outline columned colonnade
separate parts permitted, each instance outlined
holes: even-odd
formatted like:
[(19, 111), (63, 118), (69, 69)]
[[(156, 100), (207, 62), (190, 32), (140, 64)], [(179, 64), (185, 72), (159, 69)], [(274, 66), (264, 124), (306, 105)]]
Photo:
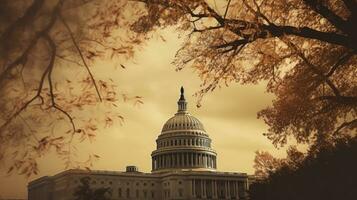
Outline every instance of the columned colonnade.
[(163, 169), (168, 168), (183, 168), (187, 167), (192, 168), (209, 168), (216, 169), (216, 156), (211, 154), (206, 153), (194, 152), (176, 152), (172, 153), (166, 153), (162, 154), (154, 155), (152, 159), (152, 169), (155, 170)]
[(245, 194), (240, 194), (243, 190), (244, 184), (245, 183), (234, 180), (220, 180), (200, 179), (195, 179), (191, 180), (191, 197), (195, 198), (204, 199), (236, 199), (238, 200), (240, 196), (242, 196)]

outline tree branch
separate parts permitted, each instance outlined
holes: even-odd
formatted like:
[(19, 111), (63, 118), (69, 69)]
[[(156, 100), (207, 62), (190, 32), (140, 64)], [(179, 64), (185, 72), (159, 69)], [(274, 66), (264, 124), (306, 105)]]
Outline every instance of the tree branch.
[(330, 77), (334, 73), (337, 68), (347, 62), (354, 54), (354, 52), (352, 51), (348, 51), (350, 52), (345, 52), (335, 64), (334, 64), (326, 75), (326, 77)]
[(89, 68), (88, 64), (86, 62), (81, 50), (78, 45), (71, 30), (69, 26), (60, 13), (59, 12), (59, 17), (62, 22), (67, 30), (67, 31), (71, 38), (72, 42), (76, 49), (84, 65), (87, 70), (87, 71), (91, 78), (93, 84), (95, 88), (95, 89), (100, 101), (102, 102), (102, 98), (100, 94), (99, 90), (93, 75), (90, 69)]
[(43, 87), (46, 75), (48, 74), (50, 67), (51, 66), (47, 66), (41, 77), (37, 91), (37, 92), (31, 99), (26, 102), (12, 115), (2, 124), (0, 128), (0, 132), (9, 124), (11, 123), (14, 118), (15, 118), (22, 112), (34, 101), (38, 98), (40, 98), (43, 103), (43, 100), (41, 94)]
[(225, 19), (228, 12), (229, 7), (231, 2), (231, 0), (228, 0), (228, 1), (225, 11), (223, 18)]
[(1, 36), (0, 40), (1, 42), (2, 43), (6, 41), (13, 33), (16, 28), (22, 26), (29, 24), (29, 21), (32, 21), (35, 17), (41, 8), (44, 2), (44, 0), (34, 0), (30, 7), (27, 9), (23, 16), (19, 18), (6, 29)]
[(58, 3), (55, 7), (52, 14), (51, 15), (50, 21), (44, 28), (44, 29), (35, 34), (35, 36), (32, 41), (31, 40), (28, 46), (20, 56), (11, 63), (8, 65), (3, 67), (4, 69), (0, 76), (0, 85), (3, 85), (3, 81), (4, 81), (6, 77), (12, 69), (23, 62), (27, 57), (29, 53), (36, 45), (39, 39), (49, 32), (55, 23), (57, 19), (57, 13), (59, 9), (60, 5), (60, 3)]
[(345, 20), (344, 20), (325, 6), (323, 5), (321, 1), (317, 0), (303, 0), (307, 6), (308, 5), (311, 8), (329, 21), (337, 28), (346, 33), (350, 33), (351, 30)]
[(290, 41), (288, 40), (283, 40), (288, 46), (292, 48), (303, 61), (304, 63), (308, 65), (313, 72), (325, 81), (327, 85), (331, 88), (333, 92), (336, 96), (337, 97), (341, 97), (341, 95), (338, 89), (337, 88), (328, 77), (323, 74), (320, 70), (311, 63), (309, 61), (305, 56), (298, 48), (297, 46)]
[(45, 35), (45, 39), (46, 39), (49, 45), (51, 50), (51, 54), (50, 61), (48, 67), (48, 77), (49, 89), (52, 107), (58, 110), (64, 114), (69, 120), (71, 124), (73, 131), (74, 134), (76, 130), (76, 129), (72, 116), (67, 112), (58, 106), (55, 101), (55, 96), (53, 91), (52, 74), (52, 73), (54, 66), (56, 55), (57, 50), (56, 46), (54, 42), (49, 35)]
[(357, 15), (357, 4), (355, 0), (343, 0), (343, 1), (346, 6), (346, 8), (350, 10), (352, 16), (353, 15)]
[(357, 126), (357, 119), (354, 119), (354, 120), (347, 122), (342, 123), (341, 125), (337, 127), (338, 128), (334, 131), (333, 135), (334, 135), (338, 134), (341, 130), (349, 126)]
[[(353, 40), (346, 36), (339, 34), (331, 32), (323, 32), (312, 29), (307, 27), (303, 27), (299, 28), (290, 26), (284, 26), (266, 25), (262, 25), (263, 30), (266, 30), (274, 36), (278, 37), (284, 35), (293, 35), (306, 38), (315, 39), (325, 42), (339, 45), (352, 49), (356, 51), (357, 49), (357, 44), (353, 42)], [(262, 35), (266, 37), (268, 34), (264, 35)]]
[(357, 97), (355, 96), (322, 96), (318, 98), (321, 100), (325, 100), (332, 101), (336, 102), (340, 104), (352, 106), (356, 106), (357, 104)]

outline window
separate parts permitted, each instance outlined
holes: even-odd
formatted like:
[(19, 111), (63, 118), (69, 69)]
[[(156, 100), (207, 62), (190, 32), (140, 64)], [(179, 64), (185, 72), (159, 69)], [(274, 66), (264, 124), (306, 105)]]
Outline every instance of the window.
[(121, 188), (118, 188), (118, 197), (121, 197), (122, 196), (122, 192)]
[(147, 198), (147, 191), (145, 189), (143, 192), (144, 196), (144, 198)]
[(151, 191), (151, 197), (154, 198), (155, 196), (155, 195), (154, 191)]
[(180, 181), (177, 183), (182, 184), (182, 182)]
[(136, 198), (139, 198), (139, 190), (136, 190)]
[(127, 198), (130, 198), (130, 190), (131, 189), (127, 188), (126, 193)]
[(183, 195), (183, 189), (179, 189), (178, 192), (179, 196), (182, 197)]

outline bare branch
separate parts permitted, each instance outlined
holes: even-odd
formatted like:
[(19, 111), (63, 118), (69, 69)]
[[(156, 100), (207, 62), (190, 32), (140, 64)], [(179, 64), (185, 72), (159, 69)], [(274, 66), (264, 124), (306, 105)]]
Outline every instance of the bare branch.
[(337, 135), (341, 130), (350, 126), (357, 126), (357, 119), (354, 119), (354, 120), (347, 122), (342, 123), (341, 125), (337, 127), (338, 128), (334, 131), (333, 135)]
[(6, 29), (1, 36), (0, 40), (1, 42), (2, 43), (8, 39), (10, 35), (12, 35), (16, 28), (23, 26), (27, 24), (31, 21), (36, 17), (36, 15), (41, 8), (44, 2), (44, 0), (34, 0), (30, 7), (27, 9), (23, 16), (19, 18)]
[(329, 77), (334, 73), (337, 68), (347, 62), (354, 54), (354, 52), (352, 51), (347, 51), (349, 52), (345, 52), (335, 64), (334, 64), (326, 75), (328, 77)]
[(42, 101), (43, 102), (41, 95), (42, 90), (45, 79), (46, 76), (49, 71), (49, 67), (47, 67), (43, 73), (40, 80), (38, 90), (37, 88), (37, 93), (29, 100), (22, 105), (22, 107), (21, 107), (11, 116), (2, 124), (0, 128), (0, 132), (8, 125), (11, 123), (14, 118), (15, 118), (22, 112), (34, 101), (38, 98), (40, 98)]
[(220, 48), (235, 47), (245, 44), (249, 43), (249, 41), (245, 39), (237, 39), (239, 40), (234, 40), (234, 41), (219, 45), (213, 46), (211, 47), (216, 48), (218, 48), (216, 49)]
[(228, 0), (228, 1), (225, 11), (223, 18), (225, 19), (228, 12), (229, 7), (231, 2), (231, 0)]
[(67, 31), (70, 36), (73, 43), (84, 65), (87, 70), (87, 71), (91, 78), (93, 84), (95, 88), (95, 89), (100, 101), (102, 102), (102, 98), (100, 94), (99, 90), (93, 75), (83, 55), (81, 50), (78, 45), (71, 30), (69, 26), (59, 12), (59, 17), (62, 22), (67, 30)]
[(4, 69), (0, 76), (0, 85), (2, 85), (2, 81), (5, 81), (6, 77), (13, 68), (22, 63), (25, 61), (29, 53), (36, 45), (39, 39), (49, 32), (49, 31), (53, 26), (55, 23), (57, 19), (57, 13), (60, 7), (60, 3), (58, 3), (54, 9), (53, 13), (52, 13), (50, 21), (44, 28), (44, 29), (38, 32), (29, 44), (27, 48), (25, 48), (24, 52), (16, 59), (13, 62), (8, 65), (3, 67)]
[(323, 16), (324, 17), (329, 21), (337, 28), (346, 33), (348, 33), (351, 31), (345, 20), (344, 20), (328, 8), (321, 3), (323, 2), (316, 0), (304, 0), (305, 4), (306, 4), (310, 7), (316, 12)]
[(72, 116), (67, 112), (58, 106), (55, 101), (55, 96), (53, 91), (52, 74), (52, 73), (54, 66), (56, 55), (57, 50), (56, 46), (54, 42), (49, 35), (45, 35), (45, 39), (47, 40), (50, 47), (51, 53), (50, 61), (48, 67), (48, 79), (50, 95), (52, 107), (58, 110), (64, 114), (69, 120), (71, 124), (73, 131), (74, 134), (76, 130), (76, 129)]

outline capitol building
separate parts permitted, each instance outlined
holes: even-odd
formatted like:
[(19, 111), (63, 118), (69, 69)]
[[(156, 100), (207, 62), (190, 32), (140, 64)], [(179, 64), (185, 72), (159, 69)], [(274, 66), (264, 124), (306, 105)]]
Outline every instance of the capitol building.
[(211, 145), (212, 141), (206, 131), (202, 123), (195, 117), (189, 114), (187, 110), (187, 103), (184, 96), (184, 89), (181, 87), (181, 94), (178, 103), (178, 112), (164, 124), (161, 132), (156, 141), (157, 148), (151, 153), (152, 161), (152, 169), (151, 173), (140, 172), (136, 166), (128, 166), (124, 172), (120, 171), (91, 171), (74, 169), (65, 171), (55, 175), (42, 177), (33, 181), (28, 184), (28, 200), (74, 200), (73, 193), (80, 184), (80, 179), (84, 177), (90, 177), (90, 184), (92, 188), (100, 188), (107, 187), (111, 188), (111, 200), (196, 200), (200, 199), (221, 200), (225, 199), (230, 200), (247, 199), (247, 191), (251, 182), (253, 181), (253, 177), (243, 173), (221, 172), (217, 170), (217, 154)]

